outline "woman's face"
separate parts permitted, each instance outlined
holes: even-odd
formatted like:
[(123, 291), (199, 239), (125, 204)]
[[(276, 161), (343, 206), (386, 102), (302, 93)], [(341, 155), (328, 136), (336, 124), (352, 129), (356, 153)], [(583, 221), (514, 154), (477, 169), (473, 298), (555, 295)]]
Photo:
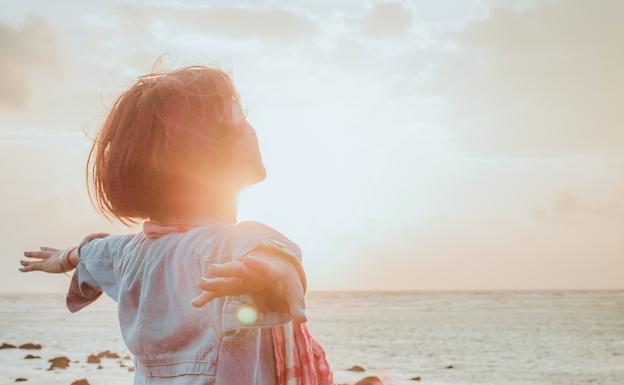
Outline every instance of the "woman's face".
[(237, 140), (233, 143), (233, 147), (232, 156), (233, 154), (232, 170), (234, 179), (241, 188), (250, 185), (260, 182), (266, 178), (266, 171), (261, 157), (258, 140), (255, 130), (246, 119), (239, 103), (235, 102), (232, 105), (231, 119), (233, 126), (240, 130), (236, 136)]

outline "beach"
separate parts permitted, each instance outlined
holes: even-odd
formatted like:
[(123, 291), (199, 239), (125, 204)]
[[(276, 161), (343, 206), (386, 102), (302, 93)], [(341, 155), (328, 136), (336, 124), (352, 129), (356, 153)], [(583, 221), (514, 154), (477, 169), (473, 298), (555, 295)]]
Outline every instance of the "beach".
[[(367, 376), (377, 376), (389, 384), (554, 385), (594, 384), (603, 385), (624, 385), (624, 291), (495, 291), (491, 292), (310, 292), (307, 296), (307, 312), (310, 330), (325, 348), (338, 384), (352, 384)], [(63, 295), (8, 294), (0, 296), (0, 342), (18, 346), (27, 343), (42, 344), (41, 349), (0, 349), (0, 384), (14, 384), (16, 378), (26, 378), (25, 384), (69, 384), (80, 379), (87, 379), (91, 385), (130, 385), (132, 381), (134, 364), (119, 332), (114, 302), (104, 296), (88, 308), (71, 315), (65, 308)], [(65, 369), (49, 369), (53, 357), (67, 357), (70, 365)], [(87, 363), (88, 355), (112, 351), (120, 358), (101, 357), (100, 363)], [(354, 365), (361, 366), (365, 371), (349, 371)], [(28, 354), (40, 357), (25, 360)]]

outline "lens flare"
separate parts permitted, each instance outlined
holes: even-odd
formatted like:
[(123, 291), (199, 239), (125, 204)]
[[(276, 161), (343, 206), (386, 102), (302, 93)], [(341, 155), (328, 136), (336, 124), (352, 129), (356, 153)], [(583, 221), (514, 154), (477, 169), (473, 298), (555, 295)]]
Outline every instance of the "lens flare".
[(238, 318), (241, 323), (248, 324), (255, 322), (257, 319), (257, 312), (253, 307), (247, 306), (243, 306), (238, 310), (237, 315)]

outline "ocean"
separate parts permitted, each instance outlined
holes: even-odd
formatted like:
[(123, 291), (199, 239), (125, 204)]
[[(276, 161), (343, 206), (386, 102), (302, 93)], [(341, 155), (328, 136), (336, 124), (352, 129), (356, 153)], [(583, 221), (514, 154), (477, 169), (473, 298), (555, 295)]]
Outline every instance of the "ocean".
[[(311, 331), (324, 347), (332, 366), (337, 384), (353, 384), (362, 377), (375, 375), (394, 385), (421, 384), (444, 385), (569, 385), (579, 384), (624, 385), (624, 291), (498, 291), (494, 292), (310, 292), (307, 297), (307, 314)], [(14, 384), (17, 377), (28, 378), (26, 384), (67, 385), (83, 377), (93, 385), (132, 385), (133, 373), (127, 370), (133, 361), (103, 358), (101, 365), (85, 363), (89, 354), (110, 350), (124, 356), (129, 354), (119, 333), (114, 302), (103, 297), (87, 308), (72, 315), (65, 309), (63, 295), (0, 295), (0, 343), (20, 344), (30, 342), (43, 344), (42, 350), (0, 349), (0, 384)], [(72, 362), (68, 369), (48, 371), (48, 359), (56, 356), (68, 356)], [(354, 364), (365, 368), (364, 372), (348, 371)], [(39, 359), (23, 359), (26, 354), (39, 355)], [(411, 379), (420, 376), (420, 382)]]

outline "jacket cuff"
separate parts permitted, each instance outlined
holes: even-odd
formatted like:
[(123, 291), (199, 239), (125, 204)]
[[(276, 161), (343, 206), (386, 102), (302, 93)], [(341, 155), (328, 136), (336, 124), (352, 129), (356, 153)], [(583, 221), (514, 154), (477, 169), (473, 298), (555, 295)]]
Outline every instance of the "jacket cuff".
[[(80, 279), (80, 274), (84, 275), (88, 275), (88, 272), (84, 271), (83, 265), (79, 263), (78, 267), (74, 271), (66, 297), (66, 306), (71, 313), (74, 313), (80, 310), (96, 300), (102, 293), (101, 289), (90, 285), (84, 280)], [(83, 270), (82, 273), (79, 271)]]

